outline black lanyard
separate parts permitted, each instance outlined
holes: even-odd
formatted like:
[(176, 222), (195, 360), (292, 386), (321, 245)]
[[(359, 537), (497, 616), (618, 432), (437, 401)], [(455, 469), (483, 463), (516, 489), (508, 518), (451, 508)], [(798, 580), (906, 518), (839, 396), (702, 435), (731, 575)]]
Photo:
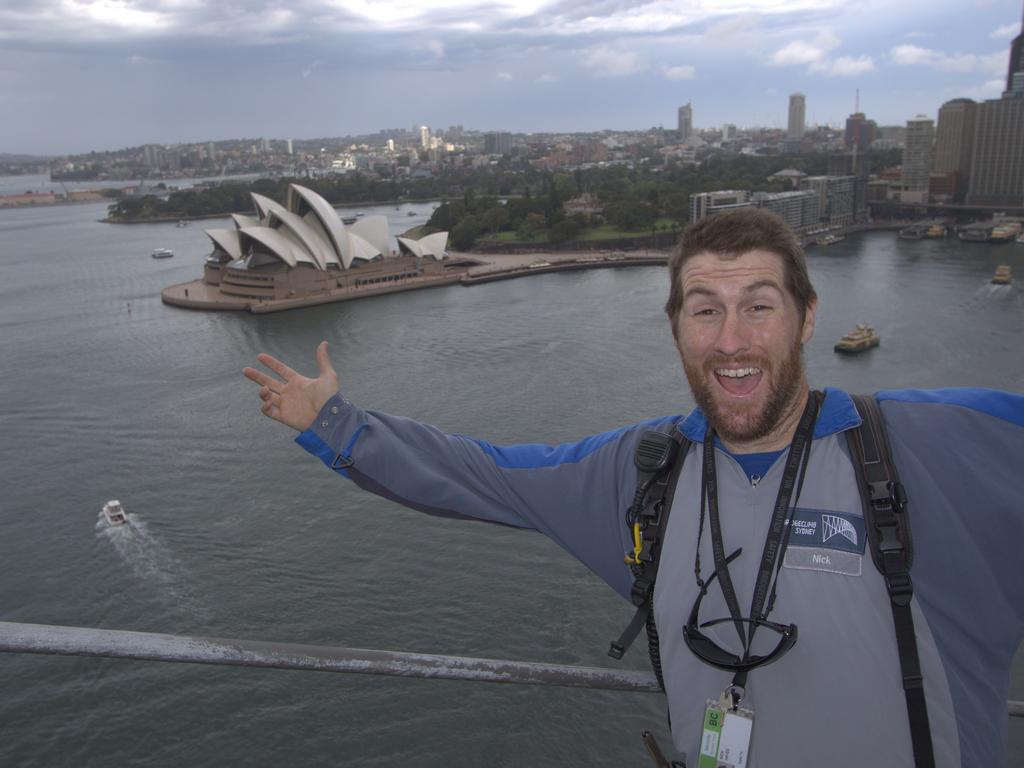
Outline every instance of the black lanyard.
[[(749, 632), (745, 628), (724, 551), (718, 503), (713, 429), (709, 425), (704, 438), (700, 519), (695, 560), (695, 571), (699, 588), (706, 589), (700, 571), (700, 546), (706, 501), (715, 568), (723, 594), (744, 649), (744, 659), (748, 658), (758, 620), (765, 621), (774, 607), (778, 577), (789, 538), (789, 528), (786, 524), (791, 516), (791, 498), (794, 506), (799, 499), (809, 459), (814, 427), (823, 397), (819, 391), (811, 391), (791, 444), (764, 547), (750, 609)], [(736, 673), (732, 686), (742, 689), (745, 685), (747, 671)], [(733, 693), (735, 705), (742, 694)]]

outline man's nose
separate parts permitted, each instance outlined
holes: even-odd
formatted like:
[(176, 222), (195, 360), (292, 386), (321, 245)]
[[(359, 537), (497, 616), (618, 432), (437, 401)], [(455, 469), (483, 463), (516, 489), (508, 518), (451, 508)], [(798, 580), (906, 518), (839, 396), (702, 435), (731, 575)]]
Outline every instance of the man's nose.
[(725, 355), (734, 355), (747, 349), (749, 345), (749, 330), (738, 312), (729, 311), (724, 315), (716, 342), (716, 347), (718, 352)]

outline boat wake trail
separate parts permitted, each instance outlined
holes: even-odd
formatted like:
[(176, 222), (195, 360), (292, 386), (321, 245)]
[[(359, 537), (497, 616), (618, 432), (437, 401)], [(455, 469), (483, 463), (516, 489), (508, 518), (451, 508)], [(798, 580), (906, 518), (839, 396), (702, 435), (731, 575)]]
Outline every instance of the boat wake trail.
[(111, 525), (101, 518), (96, 525), (97, 537), (109, 542), (120, 558), (132, 571), (139, 580), (147, 583), (158, 590), (162, 596), (169, 598), (177, 609), (194, 617), (205, 616), (208, 612), (201, 599), (197, 596), (190, 583), (183, 565), (150, 531), (146, 522), (131, 513), (126, 513), (127, 523), (122, 525)]

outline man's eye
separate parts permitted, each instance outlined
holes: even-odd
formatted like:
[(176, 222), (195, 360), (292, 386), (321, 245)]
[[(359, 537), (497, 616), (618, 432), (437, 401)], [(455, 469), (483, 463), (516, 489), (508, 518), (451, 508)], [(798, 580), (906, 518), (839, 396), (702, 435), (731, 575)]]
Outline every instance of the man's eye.
[(769, 311), (771, 308), (771, 306), (766, 304), (756, 304), (751, 306), (751, 311), (758, 312)]
[(699, 309), (694, 312), (694, 316), (712, 316), (717, 312), (713, 309), (709, 308), (705, 308), (703, 309)]

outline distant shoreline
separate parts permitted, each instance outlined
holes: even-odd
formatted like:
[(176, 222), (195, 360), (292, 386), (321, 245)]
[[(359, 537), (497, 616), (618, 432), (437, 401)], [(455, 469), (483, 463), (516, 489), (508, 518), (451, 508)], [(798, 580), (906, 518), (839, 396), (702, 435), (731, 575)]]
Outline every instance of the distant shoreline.
[[(106, 218), (97, 220), (102, 223), (117, 224), (139, 224), (162, 223), (182, 221), (196, 221), (217, 218), (225, 218), (238, 211), (233, 211), (227, 213), (205, 214), (189, 216), (156, 217), (140, 219), (116, 219)], [(372, 201), (350, 202), (332, 204), (333, 209), (352, 208), (358, 208), (372, 206), (399, 206), (405, 204), (419, 204), (435, 202), (442, 202), (440, 198), (426, 198), (408, 199), (384, 201)]]

